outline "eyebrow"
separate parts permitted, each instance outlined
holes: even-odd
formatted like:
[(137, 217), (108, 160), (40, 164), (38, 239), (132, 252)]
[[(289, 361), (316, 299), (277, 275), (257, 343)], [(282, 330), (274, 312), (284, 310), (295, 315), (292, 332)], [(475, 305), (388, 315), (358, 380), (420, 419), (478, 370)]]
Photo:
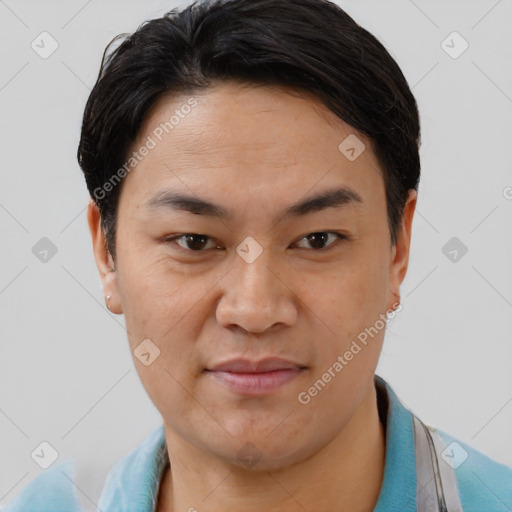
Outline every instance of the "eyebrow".
[[(286, 218), (293, 217), (299, 217), (329, 208), (361, 205), (365, 204), (362, 198), (358, 193), (352, 189), (346, 186), (337, 188), (326, 190), (318, 194), (308, 197), (290, 205), (282, 212), (278, 215), (276, 221), (280, 221)], [(169, 191), (161, 191), (146, 202), (146, 207), (151, 210), (169, 209), (185, 211), (194, 214), (229, 220), (232, 216), (231, 212), (222, 206), (200, 198), (196, 196)]]

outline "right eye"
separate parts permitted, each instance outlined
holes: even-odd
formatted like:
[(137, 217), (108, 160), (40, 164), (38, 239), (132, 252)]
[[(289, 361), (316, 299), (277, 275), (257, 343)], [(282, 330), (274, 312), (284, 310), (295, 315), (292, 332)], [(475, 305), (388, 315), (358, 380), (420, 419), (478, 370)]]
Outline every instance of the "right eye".
[[(190, 233), (174, 235), (173, 236), (167, 237), (162, 240), (162, 243), (166, 244), (171, 242), (175, 243), (182, 249), (189, 252), (202, 252), (206, 249), (213, 248), (217, 248), (218, 246), (211, 238), (206, 235)], [(213, 247), (207, 247), (209, 241), (212, 245), (213, 243)]]

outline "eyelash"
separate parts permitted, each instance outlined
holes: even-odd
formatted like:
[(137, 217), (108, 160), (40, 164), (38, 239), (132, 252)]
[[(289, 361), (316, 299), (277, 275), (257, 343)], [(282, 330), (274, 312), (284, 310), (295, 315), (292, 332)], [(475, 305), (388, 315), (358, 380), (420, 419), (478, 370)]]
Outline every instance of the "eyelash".
[[(298, 242), (305, 240), (312, 235), (325, 234), (334, 235), (338, 238), (326, 247), (318, 249), (309, 249), (315, 252), (326, 252), (338, 245), (336, 242), (350, 240), (350, 237), (342, 233), (325, 231), (308, 233), (308, 234), (300, 238)], [(205, 237), (208, 241), (212, 241), (213, 239), (206, 235), (195, 233), (185, 233), (183, 234), (175, 235), (163, 238), (160, 243), (167, 244), (188, 237)], [(206, 249), (195, 250), (183, 247), (176, 242), (180, 251), (181, 250), (190, 253), (198, 253), (205, 252)], [(303, 247), (298, 249), (304, 249)], [(217, 249), (218, 247), (213, 248)]]

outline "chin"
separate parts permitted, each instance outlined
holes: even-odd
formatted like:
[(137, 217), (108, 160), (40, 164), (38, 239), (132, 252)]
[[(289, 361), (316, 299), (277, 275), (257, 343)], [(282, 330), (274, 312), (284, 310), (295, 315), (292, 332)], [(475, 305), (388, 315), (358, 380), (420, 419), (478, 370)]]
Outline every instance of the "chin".
[(310, 458), (316, 451), (315, 447), (300, 447), (288, 445), (283, 446), (282, 443), (275, 447), (270, 447), (261, 449), (250, 443), (246, 443), (241, 449), (237, 451), (235, 459), (230, 460), (231, 463), (242, 469), (254, 471), (270, 471), (275, 472), (287, 468), (304, 461)]
[(206, 448), (216, 457), (224, 460), (228, 463), (242, 469), (254, 471), (275, 471), (280, 470), (307, 459), (313, 455), (321, 446), (316, 446), (317, 442), (310, 443), (301, 436), (293, 436), (291, 432), (269, 433), (268, 428), (264, 433), (256, 432), (251, 433), (246, 427), (243, 434), (233, 435), (219, 444), (211, 445), (212, 438), (218, 441), (220, 439), (211, 437), (205, 441), (211, 444)]

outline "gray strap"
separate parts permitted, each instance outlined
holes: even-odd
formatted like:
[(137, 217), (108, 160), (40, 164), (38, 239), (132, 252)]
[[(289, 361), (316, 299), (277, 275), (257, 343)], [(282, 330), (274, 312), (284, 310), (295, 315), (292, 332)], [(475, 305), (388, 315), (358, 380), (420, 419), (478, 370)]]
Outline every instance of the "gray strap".
[(450, 512), (463, 512), (463, 511), (459, 498), (458, 488), (454, 469), (440, 456), (446, 447), (443, 441), (436, 430), (430, 427), (426, 427), (430, 433), (437, 455), (443, 492), (447, 510)]
[(445, 447), (443, 442), (435, 430), (424, 425), (417, 417), (413, 415), (417, 482), (417, 512), (463, 512), (460, 503), (454, 470), (441, 458), (441, 454)]
[(427, 435), (421, 422), (413, 415), (413, 420), (415, 443), (416, 473), (417, 473), (417, 512), (441, 512), (434, 472), (434, 463), (432, 457), (432, 452)]

